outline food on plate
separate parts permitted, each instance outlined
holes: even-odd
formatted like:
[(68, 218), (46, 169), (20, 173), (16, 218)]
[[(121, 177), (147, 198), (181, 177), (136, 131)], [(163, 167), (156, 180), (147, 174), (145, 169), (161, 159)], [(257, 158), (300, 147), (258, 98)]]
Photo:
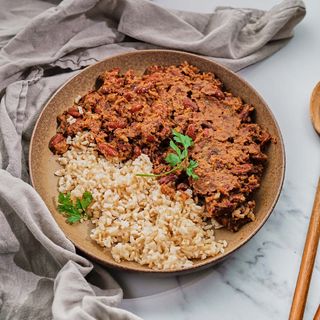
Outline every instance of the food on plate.
[[(272, 138), (269, 133), (252, 120), (254, 108), (223, 88), (223, 84), (211, 73), (200, 72), (197, 68), (187, 63), (176, 66), (149, 66), (142, 75), (130, 70), (123, 74), (117, 69), (105, 72), (97, 79), (96, 88), (77, 100), (64, 112), (57, 117), (58, 126), (56, 135), (49, 141), (49, 147), (52, 152), (61, 156), (59, 161), (62, 167), (60, 171), (59, 189), (75, 205), (81, 200), (86, 192), (92, 194), (92, 201), (85, 209), (78, 205), (81, 211), (76, 221), (90, 218), (95, 226), (91, 237), (101, 245), (111, 249), (112, 256), (118, 261), (122, 259), (135, 261), (157, 269), (185, 267), (195, 258), (203, 259), (223, 251), (225, 243), (214, 240), (213, 227), (221, 225), (235, 232), (243, 225), (255, 219), (254, 212), (255, 203), (251, 195), (259, 186), (267, 156), (263, 151)], [(159, 264), (153, 261), (151, 252), (156, 254)], [(199, 248), (206, 243), (206, 248)], [(189, 256), (188, 247), (192, 248)]]
[[(189, 267), (193, 265), (192, 259), (204, 259), (224, 252), (227, 243), (222, 240), (216, 241), (214, 235), (214, 228), (219, 226), (212, 218), (206, 221), (202, 219), (204, 208), (196, 204), (192, 197), (192, 190), (178, 191), (171, 197), (161, 192), (161, 186), (155, 178), (142, 178), (136, 175), (141, 172), (152, 173), (152, 164), (149, 157), (143, 154), (126, 162), (108, 160), (98, 152), (92, 133), (78, 133), (70, 142), (70, 149), (58, 159), (62, 168), (55, 174), (59, 176), (59, 193), (70, 195), (71, 199), (82, 199), (85, 193), (92, 194), (92, 201), (87, 211), (93, 225), (91, 232), (91, 238), (104, 248), (109, 249), (113, 258), (118, 262), (122, 260), (133, 261), (157, 270), (180, 269)], [(76, 218), (80, 215), (76, 214)]]

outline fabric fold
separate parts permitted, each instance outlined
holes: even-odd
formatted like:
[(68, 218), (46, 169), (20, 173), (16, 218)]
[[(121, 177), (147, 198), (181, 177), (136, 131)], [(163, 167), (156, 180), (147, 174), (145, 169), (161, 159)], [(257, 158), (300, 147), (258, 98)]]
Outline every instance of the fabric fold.
[[(260, 10), (246, 9), (239, 9), (227, 7), (218, 7), (213, 14), (207, 15), (192, 13), (173, 12), (159, 7), (152, 3), (138, 2), (139, 3), (129, 1), (122, 14), (119, 24), (118, 30), (138, 40), (161, 46), (199, 53), (203, 55), (220, 58), (237, 59), (243, 58), (257, 51), (270, 41), (291, 38), (293, 25), (298, 24), (306, 12), (302, 1), (285, 0), (266, 12)], [(132, 27), (143, 24), (144, 28)], [(147, 10), (152, 15), (144, 15)], [(160, 21), (166, 21), (165, 25)]]

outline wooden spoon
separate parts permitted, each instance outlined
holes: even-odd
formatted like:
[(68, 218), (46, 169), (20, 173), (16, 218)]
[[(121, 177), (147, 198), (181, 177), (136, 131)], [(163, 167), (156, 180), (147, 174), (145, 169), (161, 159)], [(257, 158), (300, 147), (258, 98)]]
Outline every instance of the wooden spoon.
[[(318, 246), (320, 233), (320, 180), (319, 178), (318, 186), (316, 191), (314, 203), (310, 220), (307, 234), (302, 258), (294, 295), (290, 313), (289, 320), (301, 320), (303, 317), (308, 292), (316, 255)], [(320, 136), (320, 81), (314, 89), (311, 96), (310, 105), (311, 120), (315, 130)]]

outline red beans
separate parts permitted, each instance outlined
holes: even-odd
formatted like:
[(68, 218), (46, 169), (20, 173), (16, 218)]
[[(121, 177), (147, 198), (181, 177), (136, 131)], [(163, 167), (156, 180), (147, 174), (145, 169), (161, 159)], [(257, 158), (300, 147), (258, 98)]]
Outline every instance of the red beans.
[(186, 97), (183, 99), (183, 103), (184, 107), (191, 108), (193, 111), (197, 111), (199, 109), (196, 103), (191, 100), (190, 98)]
[(193, 139), (195, 139), (196, 135), (195, 129), (196, 131), (196, 129), (194, 124), (191, 124), (187, 127), (186, 134), (187, 135)]
[(141, 147), (135, 146), (133, 152), (135, 157), (136, 157), (140, 156), (142, 152), (140, 148)]
[(49, 148), (52, 149), (53, 149), (56, 144), (64, 140), (65, 139), (63, 135), (61, 133), (57, 133), (56, 135), (52, 137), (49, 143)]
[(175, 181), (177, 177), (175, 174), (169, 174), (169, 175), (161, 177), (158, 181), (160, 184), (167, 184), (167, 183)]
[(73, 106), (69, 108), (67, 112), (67, 113), (76, 118), (80, 117), (81, 115), (79, 112), (77, 107), (75, 106)]
[(56, 135), (52, 137), (49, 143), (49, 149), (54, 153), (58, 154), (62, 154), (66, 152), (68, 148), (68, 146), (66, 142), (66, 138), (60, 133), (57, 133)]
[(147, 141), (150, 142), (155, 142), (156, 140), (156, 138), (152, 135), (148, 135), (146, 138)]
[(98, 143), (97, 147), (102, 154), (107, 157), (114, 157), (118, 156), (118, 152), (116, 151), (114, 147), (109, 144), (105, 143)]
[(115, 129), (122, 128), (120, 129), (126, 128), (127, 124), (126, 122), (122, 120), (117, 120), (119, 121), (110, 121), (106, 123), (106, 127), (110, 128), (111, 129)]
[(135, 113), (143, 109), (143, 105), (141, 104), (135, 104), (137, 105), (133, 105), (129, 110), (131, 113)]

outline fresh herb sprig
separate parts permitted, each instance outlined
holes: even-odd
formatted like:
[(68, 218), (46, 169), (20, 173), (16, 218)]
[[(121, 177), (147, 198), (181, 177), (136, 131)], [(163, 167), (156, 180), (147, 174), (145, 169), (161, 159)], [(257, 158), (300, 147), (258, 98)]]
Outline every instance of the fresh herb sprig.
[[(146, 177), (159, 177), (168, 175), (176, 171), (181, 170), (185, 171), (187, 175), (195, 180), (199, 178), (197, 174), (194, 173), (194, 169), (198, 166), (197, 162), (193, 160), (189, 160), (188, 150), (193, 144), (192, 138), (187, 135), (183, 135), (175, 130), (172, 130), (173, 140), (170, 140), (170, 145), (171, 149), (176, 153), (170, 153), (166, 156), (165, 161), (173, 168), (166, 172), (159, 174), (137, 174), (137, 176)], [(175, 143), (181, 144), (183, 148), (181, 151), (180, 147)]]
[(70, 192), (66, 194), (60, 193), (59, 192), (58, 201), (58, 211), (60, 212), (67, 218), (66, 221), (71, 224), (78, 222), (82, 219), (87, 219), (88, 215), (86, 211), (88, 207), (92, 201), (93, 198), (91, 193), (87, 191), (85, 192), (84, 192), (81, 198), (77, 198), (75, 203), (71, 200), (71, 196)]

